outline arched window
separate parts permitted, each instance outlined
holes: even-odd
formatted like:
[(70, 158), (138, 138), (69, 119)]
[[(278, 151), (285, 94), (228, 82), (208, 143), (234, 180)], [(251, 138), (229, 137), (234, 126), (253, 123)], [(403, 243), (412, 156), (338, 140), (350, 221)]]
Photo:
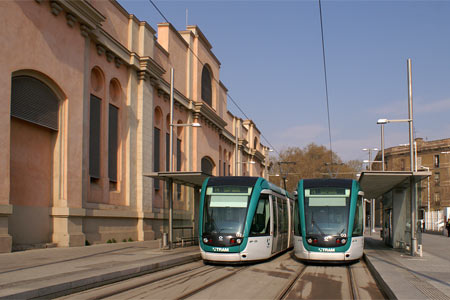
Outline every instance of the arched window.
[[(160, 161), (161, 155), (160, 157), (161, 143), (161, 138), (162, 116), (162, 112), (160, 107), (156, 107), (154, 113), (154, 131), (153, 144), (154, 148), (153, 159), (154, 159), (153, 163), (153, 169), (156, 173), (160, 171)], [(154, 186), (155, 190), (159, 190), (160, 188), (160, 183), (158, 179), (154, 179)]]
[(213, 171), (214, 165), (210, 158), (206, 157), (203, 157), (201, 161), (201, 171), (204, 173), (211, 175), (213, 175)]
[(46, 84), (35, 78), (28, 76), (17, 76), (12, 78), (11, 105), (11, 116), (39, 125), (58, 131), (58, 120), (59, 100), (55, 94)]
[(211, 76), (210, 72), (206, 64), (203, 68), (202, 73), (202, 77), (201, 84), (202, 82), (201, 91), (201, 96), (202, 100), (210, 106), (212, 107), (212, 93)]

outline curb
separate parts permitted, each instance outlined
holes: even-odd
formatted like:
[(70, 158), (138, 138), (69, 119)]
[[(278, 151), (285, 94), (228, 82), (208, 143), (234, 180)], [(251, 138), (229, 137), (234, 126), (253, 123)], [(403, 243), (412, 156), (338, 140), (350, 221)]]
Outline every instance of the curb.
[(136, 277), (146, 274), (163, 270), (196, 261), (201, 259), (200, 253), (195, 254), (191, 254), (183, 257), (175, 258), (164, 261), (149, 264), (118, 271), (114, 271), (104, 274), (87, 277), (82, 279), (72, 280), (52, 285), (40, 287), (32, 288), (22, 292), (12, 292), (6, 295), (0, 296), (0, 300), (7, 299), (21, 299), (44, 298), (53, 298), (67, 295), (89, 289), (98, 287)]
[(363, 259), (365, 262), (370, 272), (374, 278), (381, 290), (383, 292), (387, 299), (391, 299), (396, 300), (398, 299), (395, 295), (391, 288), (389, 286), (384, 280), (380, 274), (373, 265), (372, 263), (366, 254), (365, 252), (363, 255)]

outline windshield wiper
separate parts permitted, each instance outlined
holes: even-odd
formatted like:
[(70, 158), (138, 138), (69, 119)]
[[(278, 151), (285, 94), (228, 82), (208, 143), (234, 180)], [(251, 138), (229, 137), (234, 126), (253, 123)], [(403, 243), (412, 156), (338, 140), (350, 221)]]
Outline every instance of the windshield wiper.
[(314, 220), (313, 213), (312, 214), (312, 218), (311, 220), (313, 225), (315, 225), (322, 236), (325, 236), (325, 234)]

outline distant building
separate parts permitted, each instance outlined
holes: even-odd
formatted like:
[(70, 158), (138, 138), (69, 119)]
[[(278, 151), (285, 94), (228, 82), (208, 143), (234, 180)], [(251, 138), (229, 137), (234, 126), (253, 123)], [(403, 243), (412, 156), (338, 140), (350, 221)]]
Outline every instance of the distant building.
[[(6, 26), (0, 27), (0, 167), (0, 252), (8, 252), (15, 248), (51, 244), (71, 246), (127, 240), (158, 240), (167, 229), (167, 200), (164, 183), (143, 175), (153, 172), (169, 170), (169, 129), (174, 127), (173, 162), (174, 171), (202, 171), (215, 175), (235, 175), (266, 176), (266, 158), (268, 150), (261, 142), (259, 130), (251, 120), (242, 120), (229, 112), (227, 106), (227, 89), (220, 79), (220, 62), (211, 50), (212, 46), (197, 26), (190, 26), (179, 32), (169, 23), (159, 24), (157, 29), (131, 15), (114, 0), (74, 0), (60, 1), (36, 0), (32, 1), (5, 1), (1, 3), (0, 18)], [(174, 223), (191, 229), (195, 223), (192, 188), (178, 186), (174, 203)], [(170, 126), (170, 68), (175, 69), (173, 125), (200, 123), (201, 127)], [(183, 234), (177, 230), (175, 237)]]
[[(428, 230), (441, 230), (444, 219), (450, 217), (450, 139), (446, 139), (430, 141), (425, 141), (421, 138), (416, 138), (417, 150), (417, 170), (424, 170), (432, 172), (432, 176), (426, 180), (421, 181), (419, 188), (418, 206), (419, 210), (418, 219), (424, 219)], [(385, 149), (385, 171), (410, 171), (410, 149), (408, 144), (404, 146), (397, 146)], [(371, 165), (373, 170), (381, 170), (380, 163), (375, 163)], [(382, 161), (380, 150), (375, 159), (377, 161)]]

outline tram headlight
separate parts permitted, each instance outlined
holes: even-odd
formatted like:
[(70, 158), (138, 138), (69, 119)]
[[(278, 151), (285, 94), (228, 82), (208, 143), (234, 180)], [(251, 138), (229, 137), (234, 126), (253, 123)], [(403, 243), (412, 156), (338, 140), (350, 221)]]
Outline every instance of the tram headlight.
[(208, 241), (208, 238), (203, 238), (203, 241), (205, 244), (208, 243), (209, 239)]
[(236, 239), (237, 244), (241, 244), (242, 240), (238, 238), (237, 241)]
[(341, 243), (344, 244), (346, 243), (346, 239), (344, 237), (342, 240), (341, 238)]
[(312, 239), (310, 238), (308, 238), (307, 241), (310, 245), (312, 243)]

